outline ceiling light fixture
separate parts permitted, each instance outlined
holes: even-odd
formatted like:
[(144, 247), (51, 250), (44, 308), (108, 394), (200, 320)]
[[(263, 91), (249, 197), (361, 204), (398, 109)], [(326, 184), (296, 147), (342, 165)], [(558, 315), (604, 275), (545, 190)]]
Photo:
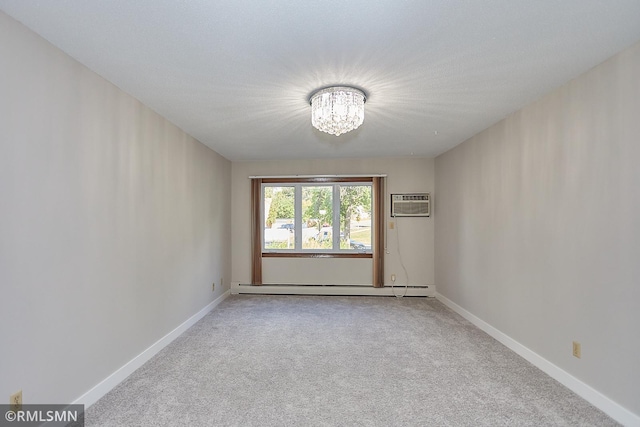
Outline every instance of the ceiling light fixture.
[(363, 123), (364, 117), (364, 105), (366, 97), (363, 91), (352, 87), (342, 86), (335, 86), (318, 90), (311, 95), (310, 100), (312, 115), (312, 125), (320, 131), (338, 136), (357, 128)]

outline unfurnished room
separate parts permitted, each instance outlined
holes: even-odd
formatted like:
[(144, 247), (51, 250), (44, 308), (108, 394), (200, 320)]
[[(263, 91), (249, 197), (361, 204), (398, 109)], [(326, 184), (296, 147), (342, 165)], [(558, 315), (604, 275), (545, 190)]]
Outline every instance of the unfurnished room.
[(508, 0), (356, 1), (0, 0), (0, 426), (640, 426), (640, 0)]

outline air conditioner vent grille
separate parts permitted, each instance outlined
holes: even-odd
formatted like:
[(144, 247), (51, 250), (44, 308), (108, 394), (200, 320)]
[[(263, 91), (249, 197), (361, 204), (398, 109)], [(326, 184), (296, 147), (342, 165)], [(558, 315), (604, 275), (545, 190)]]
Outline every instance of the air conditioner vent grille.
[(391, 217), (430, 217), (430, 197), (429, 193), (412, 193), (410, 194), (391, 194)]

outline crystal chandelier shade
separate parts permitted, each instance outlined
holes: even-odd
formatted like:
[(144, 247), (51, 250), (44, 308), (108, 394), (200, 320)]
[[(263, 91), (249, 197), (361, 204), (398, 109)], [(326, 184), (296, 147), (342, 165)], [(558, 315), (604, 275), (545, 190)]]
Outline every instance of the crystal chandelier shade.
[(364, 93), (360, 90), (351, 87), (337, 86), (322, 89), (314, 93), (310, 99), (312, 114), (312, 125), (319, 130), (337, 136), (358, 128), (363, 123), (364, 117), (364, 105), (366, 98)]

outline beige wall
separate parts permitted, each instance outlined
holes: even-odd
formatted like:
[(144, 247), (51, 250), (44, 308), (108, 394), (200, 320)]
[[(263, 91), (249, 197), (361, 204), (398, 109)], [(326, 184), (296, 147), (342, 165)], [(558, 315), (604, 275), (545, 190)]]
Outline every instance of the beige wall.
[[(251, 276), (250, 225), (250, 176), (303, 174), (310, 175), (335, 174), (387, 174), (387, 194), (402, 192), (429, 192), (434, 194), (434, 160), (425, 158), (394, 158), (390, 159), (338, 159), (248, 162), (234, 162), (232, 166), (232, 282), (250, 283)], [(405, 264), (411, 285), (433, 284), (434, 277), (433, 258), (433, 218), (399, 218), (394, 220), (399, 227), (387, 231), (388, 253), (385, 258), (385, 283), (390, 283), (390, 274), (395, 273), (397, 278), (396, 284), (406, 284), (406, 277), (400, 261)], [(265, 283), (371, 284), (371, 260), (349, 260), (287, 259), (283, 260), (265, 259)], [(385, 200), (387, 216), (389, 212), (388, 195)]]
[(23, 388), (25, 403), (70, 403), (222, 294), (222, 286), (213, 294), (210, 283), (230, 276), (230, 163), (137, 101), (0, 12), (0, 318), (0, 395), (4, 398)]
[[(438, 292), (572, 375), (633, 412), (640, 414), (640, 371), (638, 362), (640, 351), (640, 223), (637, 216), (640, 210), (640, 50), (639, 43), (436, 159), (437, 204), (436, 257), (436, 284)], [(572, 357), (572, 340), (582, 343), (582, 359)]]

